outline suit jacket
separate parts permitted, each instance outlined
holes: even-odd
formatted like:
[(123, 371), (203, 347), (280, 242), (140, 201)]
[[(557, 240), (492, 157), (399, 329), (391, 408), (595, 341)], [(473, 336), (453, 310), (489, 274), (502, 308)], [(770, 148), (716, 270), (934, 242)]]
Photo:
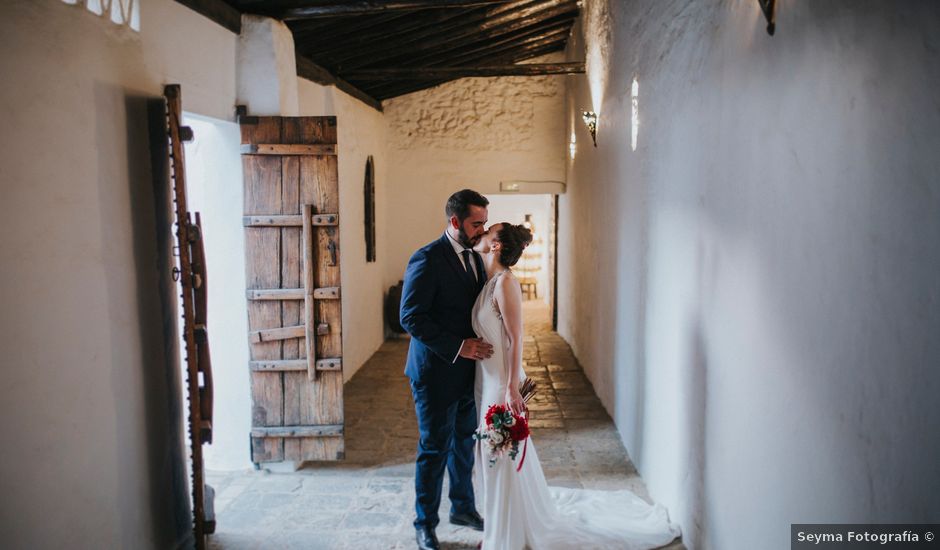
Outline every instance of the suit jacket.
[(412, 255), (405, 273), (400, 310), (401, 325), (412, 337), (408, 354), (405, 372), (413, 381), (428, 385), (433, 396), (450, 401), (473, 389), (475, 362), (461, 357), (454, 360), (464, 339), (476, 337), (471, 325), (471, 316), (474, 303), (485, 282), (485, 270), (480, 256), (474, 252), (471, 257), (475, 261), (480, 280), (475, 281), (472, 274), (465, 270), (448, 237), (445, 233), (441, 238), (421, 248)]

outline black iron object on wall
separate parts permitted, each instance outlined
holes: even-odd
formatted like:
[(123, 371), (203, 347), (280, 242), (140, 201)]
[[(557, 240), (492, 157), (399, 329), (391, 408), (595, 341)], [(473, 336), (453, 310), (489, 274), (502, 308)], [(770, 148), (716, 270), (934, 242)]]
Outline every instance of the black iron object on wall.
[(367, 159), (365, 172), (364, 191), (364, 203), (365, 207), (364, 218), (366, 250), (366, 262), (376, 262), (376, 243), (375, 220), (375, 196), (374, 163), (373, 158), (370, 154)]
[(407, 331), (401, 326), (400, 319), (400, 312), (401, 298), (403, 290), (403, 281), (401, 280), (395, 285), (390, 287), (386, 296), (384, 311), (386, 324), (393, 333), (399, 334), (403, 334)]
[(597, 145), (596, 139), (597, 121), (597, 114), (593, 111), (582, 111), (582, 118), (591, 136), (594, 147), (598, 146)]
[(757, 0), (768, 22), (766, 29), (769, 35), (773, 36), (775, 31), (775, 12), (776, 0)]

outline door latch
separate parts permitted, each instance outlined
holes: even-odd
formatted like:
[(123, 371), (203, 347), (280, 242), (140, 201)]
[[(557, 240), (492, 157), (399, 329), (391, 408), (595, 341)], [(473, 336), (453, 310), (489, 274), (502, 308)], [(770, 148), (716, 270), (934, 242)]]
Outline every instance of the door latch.
[(327, 247), (330, 255), (331, 261), (330, 266), (337, 266), (337, 246), (334, 240), (331, 238), (328, 243)]

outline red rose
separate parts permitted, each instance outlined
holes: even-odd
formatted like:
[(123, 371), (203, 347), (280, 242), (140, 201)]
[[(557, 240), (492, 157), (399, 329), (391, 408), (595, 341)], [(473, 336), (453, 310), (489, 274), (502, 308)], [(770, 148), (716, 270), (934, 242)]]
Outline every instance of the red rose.
[(521, 441), (527, 438), (530, 434), (527, 423), (524, 417), (516, 415), (515, 418), (515, 423), (509, 428), (510, 436), (513, 441)]
[(490, 406), (486, 414), (485, 419), (487, 425), (490, 426), (492, 425), (492, 416), (505, 413), (507, 411), (503, 405), (497, 405), (495, 404)]

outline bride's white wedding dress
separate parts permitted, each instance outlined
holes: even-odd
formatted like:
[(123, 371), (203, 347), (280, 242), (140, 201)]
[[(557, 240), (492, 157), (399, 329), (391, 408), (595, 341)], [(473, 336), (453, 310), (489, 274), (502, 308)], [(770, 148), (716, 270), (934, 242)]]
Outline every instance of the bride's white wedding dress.
[[(483, 494), (477, 496), (485, 523), (483, 550), (509, 550), (632, 549), (651, 549), (667, 544), (680, 534), (678, 526), (670, 523), (666, 509), (660, 505), (650, 505), (630, 491), (607, 491), (572, 489), (547, 486), (534, 444), (530, 437), (522, 469), (516, 470), (522, 451), (514, 462), (504, 455), (491, 468), (487, 449), (478, 442), (476, 446), (475, 471)], [(477, 335), (493, 345), (493, 354), (489, 359), (476, 362), (475, 396), (481, 426), (489, 405), (505, 402), (505, 392), (509, 378), (507, 369), (509, 340), (494, 298), (495, 283), (502, 273), (488, 281), (478, 297), (472, 313), (473, 327)], [(525, 379), (524, 371), (519, 377), (520, 381)]]

